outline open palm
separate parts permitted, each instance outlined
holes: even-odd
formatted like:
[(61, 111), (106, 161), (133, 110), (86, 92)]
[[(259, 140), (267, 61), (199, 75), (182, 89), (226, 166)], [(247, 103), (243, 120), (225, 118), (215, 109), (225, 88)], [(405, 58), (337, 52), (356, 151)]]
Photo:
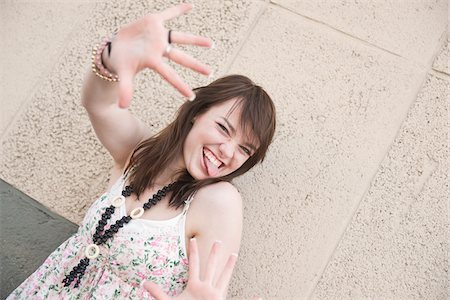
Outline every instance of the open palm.
[(228, 283), (229, 282), (237, 259), (237, 255), (231, 254), (216, 283), (213, 280), (217, 267), (216, 260), (218, 251), (220, 246), (220, 242), (215, 242), (212, 247), (208, 260), (206, 271), (202, 280), (199, 273), (200, 268), (198, 250), (197, 244), (195, 239), (191, 239), (190, 243), (189, 260), (189, 277), (187, 285), (184, 291), (179, 295), (173, 298), (171, 298), (156, 284), (148, 281), (144, 283), (144, 288), (154, 297), (158, 300), (167, 300), (171, 299), (175, 300), (221, 300), (225, 299), (226, 291)]
[[(119, 106), (123, 108), (128, 107), (132, 97), (133, 89), (133, 78), (137, 73), (146, 68), (150, 68), (158, 73), (178, 90), (186, 97), (192, 97), (193, 93), (189, 85), (184, 82), (172, 67), (167, 64), (163, 58), (165, 56), (177, 63), (200, 73), (207, 75), (211, 72), (210, 68), (179, 49), (173, 47), (169, 54), (166, 51), (168, 45), (168, 37), (169, 31), (164, 26), (164, 22), (181, 15), (192, 9), (192, 5), (184, 3), (167, 9), (161, 12), (148, 15), (136, 21), (125, 26), (118, 31), (113, 41), (112, 49), (107, 66), (120, 77), (119, 87)], [(211, 47), (212, 42), (209, 38), (198, 36), (183, 32), (173, 31), (171, 34), (171, 41), (176, 44), (183, 44), (207, 47)]]

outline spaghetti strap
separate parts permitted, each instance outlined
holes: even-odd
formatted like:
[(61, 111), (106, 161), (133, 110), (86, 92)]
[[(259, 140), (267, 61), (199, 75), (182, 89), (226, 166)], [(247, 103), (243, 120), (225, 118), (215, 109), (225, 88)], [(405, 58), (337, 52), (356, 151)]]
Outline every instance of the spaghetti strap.
[(136, 168), (136, 166), (131, 166), (133, 167), (128, 168), (128, 170), (122, 174), (122, 176), (124, 179), (124, 181), (126, 181), (134, 171)]
[(186, 215), (187, 212), (193, 199), (193, 197), (195, 193), (192, 193), (188, 198), (188, 199), (184, 201), (185, 205), (183, 209), (182, 215)]
[(115, 194), (119, 193), (118, 190), (119, 189), (121, 189), (126, 178), (125, 179), (125, 175), (122, 174), (114, 183), (110, 188), (108, 192), (111, 194)]

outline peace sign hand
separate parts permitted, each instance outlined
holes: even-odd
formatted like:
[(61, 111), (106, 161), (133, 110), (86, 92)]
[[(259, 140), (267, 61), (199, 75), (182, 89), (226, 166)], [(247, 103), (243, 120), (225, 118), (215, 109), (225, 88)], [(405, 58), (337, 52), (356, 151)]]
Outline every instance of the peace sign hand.
[[(112, 42), (112, 50), (109, 59), (104, 61), (106, 67), (118, 75), (120, 79), (119, 86), (119, 105), (122, 109), (128, 107), (131, 101), (133, 90), (133, 77), (142, 70), (148, 68), (152, 69), (158, 73), (167, 81), (171, 84), (183, 95), (188, 98), (192, 98), (194, 94), (192, 90), (180, 77), (173, 68), (163, 61), (163, 55), (179, 64), (205, 75), (210, 74), (211, 70), (207, 65), (202, 63), (179, 49), (172, 47), (169, 53), (167, 52), (169, 31), (164, 26), (163, 22), (181, 15), (192, 9), (192, 5), (184, 3), (157, 13), (148, 15), (120, 29)], [(171, 42), (179, 44), (193, 45), (197, 46), (208, 47), (212, 47), (212, 41), (208, 38), (176, 31), (171, 31)]]

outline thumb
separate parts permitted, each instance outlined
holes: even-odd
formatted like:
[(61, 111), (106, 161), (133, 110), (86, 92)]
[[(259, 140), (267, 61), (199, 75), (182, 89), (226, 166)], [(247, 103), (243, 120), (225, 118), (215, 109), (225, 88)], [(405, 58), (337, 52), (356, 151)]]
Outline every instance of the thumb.
[(133, 81), (134, 77), (133, 73), (128, 70), (124, 70), (126, 71), (123, 71), (118, 74), (120, 79), (119, 84), (119, 107), (122, 108), (127, 108), (130, 104), (132, 98), (133, 90)]
[(149, 281), (145, 281), (143, 285), (144, 288), (157, 300), (170, 300), (170, 298), (158, 285), (153, 282)]

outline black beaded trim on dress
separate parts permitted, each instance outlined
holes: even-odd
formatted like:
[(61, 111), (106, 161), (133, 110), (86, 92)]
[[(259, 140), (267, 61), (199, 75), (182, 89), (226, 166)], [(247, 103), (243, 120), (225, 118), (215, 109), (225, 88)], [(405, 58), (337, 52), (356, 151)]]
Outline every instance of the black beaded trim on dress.
[[(121, 228), (132, 220), (132, 216), (124, 216), (118, 220), (108, 229), (104, 231), (104, 228), (111, 216), (115, 211), (115, 206), (111, 205), (105, 209), (105, 212), (101, 216), (93, 236), (93, 242), (97, 245), (102, 245), (116, 233)], [(81, 280), (89, 264), (90, 259), (86, 257), (79, 261), (78, 265), (73, 268), (68, 275), (66, 275), (62, 282), (66, 288), (68, 286), (76, 279), (74, 287), (78, 288)], [(159, 190), (143, 205), (143, 209), (147, 210), (158, 203), (164, 196), (173, 189), (175, 183), (172, 183)], [(131, 195), (134, 192), (132, 186), (126, 186), (122, 192), (122, 196), (127, 197)]]

